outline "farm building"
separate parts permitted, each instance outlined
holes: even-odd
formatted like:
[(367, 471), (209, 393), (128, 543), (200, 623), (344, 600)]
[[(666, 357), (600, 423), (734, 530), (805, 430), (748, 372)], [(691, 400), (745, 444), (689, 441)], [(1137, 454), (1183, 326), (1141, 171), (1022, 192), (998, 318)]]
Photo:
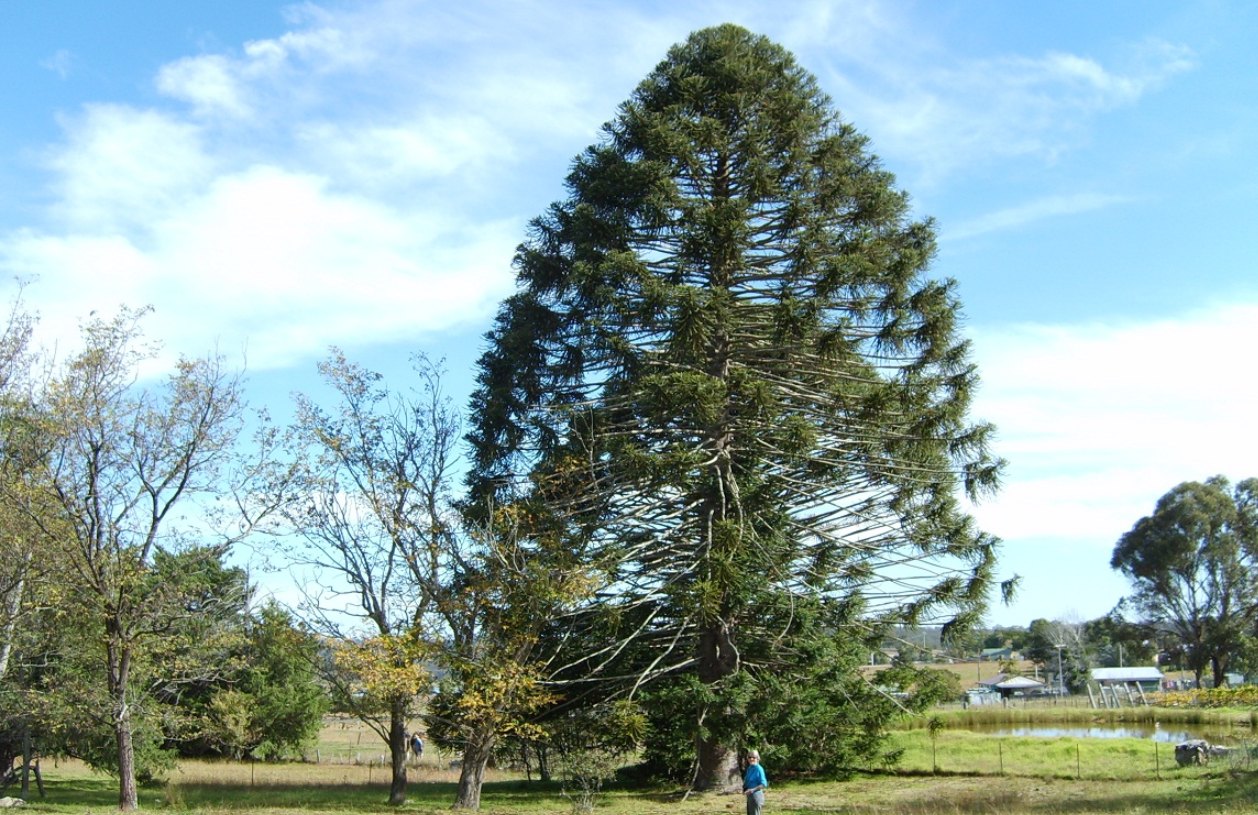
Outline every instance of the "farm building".
[(1000, 694), (1001, 698), (1008, 698), (1014, 695), (1035, 695), (1045, 690), (1045, 683), (1028, 677), (1000, 673), (988, 679), (980, 681), (978, 685)]
[(1106, 687), (1126, 686), (1133, 690), (1137, 688), (1146, 693), (1160, 691), (1163, 675), (1157, 667), (1122, 667), (1120, 668), (1096, 668), (1091, 671), (1091, 679), (1099, 685)]
[(1015, 658), (1015, 651), (1010, 647), (1002, 647), (1000, 648), (983, 648), (980, 654), (980, 661), (992, 661), (1011, 660)]

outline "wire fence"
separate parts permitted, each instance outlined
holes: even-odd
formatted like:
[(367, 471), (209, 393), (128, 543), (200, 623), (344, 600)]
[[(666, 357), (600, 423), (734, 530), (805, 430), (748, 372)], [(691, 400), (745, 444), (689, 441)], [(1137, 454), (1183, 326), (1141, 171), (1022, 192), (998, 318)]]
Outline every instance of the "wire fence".
[(960, 731), (946, 731), (932, 735), (917, 731), (899, 739), (904, 751), (892, 771), (916, 774), (1016, 776), (1089, 780), (1124, 780), (1193, 777), (1232, 771), (1251, 772), (1258, 769), (1258, 743), (1249, 739), (1233, 745), (1214, 745), (1204, 740), (1191, 740), (1178, 744), (1144, 738), (1086, 738), (983, 735)]

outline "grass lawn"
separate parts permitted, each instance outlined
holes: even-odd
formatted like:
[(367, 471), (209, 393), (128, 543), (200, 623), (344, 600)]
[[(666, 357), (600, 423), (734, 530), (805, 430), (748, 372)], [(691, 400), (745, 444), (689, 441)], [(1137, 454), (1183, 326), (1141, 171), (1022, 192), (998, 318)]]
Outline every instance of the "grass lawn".
[[(1172, 747), (1137, 739), (1043, 739), (984, 736), (960, 730), (942, 730), (932, 737), (923, 729), (897, 732), (896, 743), (904, 749), (904, 761), (891, 773), (865, 775), (846, 782), (806, 782), (774, 776), (770, 750), (764, 751), (772, 783), (766, 813), (850, 813), (854, 815), (955, 815), (962, 813), (1049, 815), (1180, 813), (1210, 815), (1258, 811), (1258, 765), (1251, 770), (1239, 758), (1205, 767), (1175, 768)], [(334, 721), (326, 728), (319, 752), (323, 761), (274, 764), (185, 761), (162, 785), (140, 789), (140, 806), (144, 811), (269, 815), (383, 813), (398, 811), (386, 805), (389, 769), (378, 762), (383, 753), (376, 737), (356, 724)], [(78, 762), (44, 760), (45, 798), (39, 799), (32, 783), (30, 811), (55, 813), (106, 813), (116, 809), (116, 781), (91, 772)], [(595, 812), (610, 815), (709, 815), (744, 811), (741, 795), (696, 795), (683, 799), (674, 788), (607, 789), (598, 798)], [(546, 785), (493, 771), (484, 790), (482, 812), (492, 815), (573, 812), (573, 803), (558, 784)], [(449, 757), (429, 751), (420, 765), (412, 768), (407, 812), (449, 812), (458, 773), (445, 765)]]

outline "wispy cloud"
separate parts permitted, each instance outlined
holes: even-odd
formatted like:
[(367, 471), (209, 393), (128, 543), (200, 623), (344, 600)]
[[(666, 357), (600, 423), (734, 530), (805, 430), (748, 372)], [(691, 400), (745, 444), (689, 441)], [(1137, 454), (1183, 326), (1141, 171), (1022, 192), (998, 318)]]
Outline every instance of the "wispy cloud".
[(39, 62), (40, 66), (55, 73), (63, 80), (69, 77), (73, 67), (74, 58), (70, 51), (63, 49), (58, 49), (54, 54)]
[[(1108, 65), (1092, 57), (1054, 51), (1039, 56), (1011, 55), (982, 58), (965, 57), (920, 44), (905, 51), (924, 55), (851, 68), (837, 63), (823, 78), (841, 104), (868, 132), (875, 134), (879, 151), (918, 166), (922, 179), (933, 184), (966, 167), (988, 165), (994, 160), (1031, 156), (1050, 162), (1085, 139), (1092, 118), (1117, 108), (1133, 105), (1172, 77), (1195, 67), (1195, 57), (1187, 47), (1151, 40), (1133, 47), (1121, 66)], [(886, 43), (899, 51), (900, 44)]]
[(945, 238), (949, 240), (960, 240), (993, 232), (1019, 228), (1049, 218), (1080, 214), (1130, 202), (1131, 197), (1096, 193), (1081, 193), (1073, 195), (1050, 196), (987, 214), (971, 221), (959, 224), (947, 231)]

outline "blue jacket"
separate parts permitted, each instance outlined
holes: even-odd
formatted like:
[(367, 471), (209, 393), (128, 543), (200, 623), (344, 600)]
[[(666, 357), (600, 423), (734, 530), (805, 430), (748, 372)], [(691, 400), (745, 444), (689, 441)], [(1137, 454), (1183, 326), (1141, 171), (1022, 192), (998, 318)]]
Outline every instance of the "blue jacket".
[(757, 762), (748, 766), (743, 778), (743, 791), (754, 789), (758, 787), (767, 787), (769, 786), (766, 774), (759, 762)]

